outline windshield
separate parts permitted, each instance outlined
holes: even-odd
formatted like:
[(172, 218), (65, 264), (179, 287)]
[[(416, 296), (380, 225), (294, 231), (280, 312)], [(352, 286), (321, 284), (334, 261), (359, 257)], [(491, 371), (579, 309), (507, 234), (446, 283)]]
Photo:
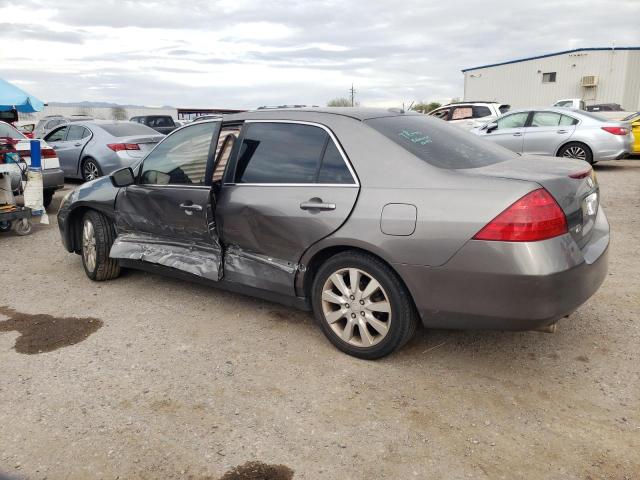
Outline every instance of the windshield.
[(8, 137), (14, 139), (25, 139), (26, 137), (20, 133), (14, 128), (10, 125), (4, 122), (0, 121), (0, 137)]
[(517, 154), (474, 135), (459, 128), (448, 124), (438, 119), (422, 115), (406, 115), (408, 116), (385, 117), (368, 120), (365, 123), (422, 160), (436, 167), (448, 169), (460, 169), (480, 167), (497, 163), (514, 158)]
[(144, 125), (132, 122), (122, 122), (124, 123), (103, 124), (97, 125), (101, 128), (114, 137), (122, 137), (140, 135), (151, 135), (158, 136), (158, 131)]
[(574, 104), (575, 103), (571, 100), (567, 100), (565, 101), (560, 101), (555, 103), (554, 106), (557, 107), (572, 107)]

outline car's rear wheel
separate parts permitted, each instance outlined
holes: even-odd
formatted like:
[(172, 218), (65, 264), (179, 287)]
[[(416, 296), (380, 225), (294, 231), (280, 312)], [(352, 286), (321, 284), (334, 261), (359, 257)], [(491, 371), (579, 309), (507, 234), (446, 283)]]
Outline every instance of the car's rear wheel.
[(54, 195), (54, 191), (45, 191), (47, 190), (43, 191), (43, 207), (48, 208), (51, 204)]
[(365, 359), (375, 359), (383, 357), (393, 352), (410, 340), (414, 333), (418, 322), (417, 315), (409, 294), (397, 275), (383, 262), (369, 254), (351, 251), (338, 254), (331, 258), (322, 265), (315, 276), (312, 288), (312, 300), (315, 315), (324, 333), (337, 348), (350, 355)]
[(96, 161), (92, 158), (88, 158), (83, 161), (82, 166), (82, 177), (85, 182), (90, 181), (102, 176), (102, 173), (100, 167)]
[(583, 143), (577, 142), (570, 142), (562, 147), (559, 151), (558, 154), (559, 157), (572, 158), (582, 160), (588, 162), (589, 164), (593, 164), (593, 155), (589, 147)]
[(82, 231), (82, 259), (85, 272), (90, 279), (96, 281), (101, 281), (113, 279), (119, 276), (120, 272), (120, 268), (118, 261), (109, 257), (109, 252), (116, 236), (114, 227), (111, 221), (102, 214), (96, 211), (90, 210), (83, 216)]

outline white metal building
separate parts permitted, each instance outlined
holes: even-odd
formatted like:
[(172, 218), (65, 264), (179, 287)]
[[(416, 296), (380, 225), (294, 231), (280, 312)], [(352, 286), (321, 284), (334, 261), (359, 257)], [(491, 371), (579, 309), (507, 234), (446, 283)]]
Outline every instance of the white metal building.
[(587, 105), (606, 103), (618, 103), (627, 111), (640, 111), (640, 47), (621, 47), (619, 48), (582, 48), (476, 67), (463, 69), (464, 79), (464, 101), (483, 101), (492, 100), (508, 104), (515, 108), (553, 105), (558, 99), (573, 98), (582, 98)]

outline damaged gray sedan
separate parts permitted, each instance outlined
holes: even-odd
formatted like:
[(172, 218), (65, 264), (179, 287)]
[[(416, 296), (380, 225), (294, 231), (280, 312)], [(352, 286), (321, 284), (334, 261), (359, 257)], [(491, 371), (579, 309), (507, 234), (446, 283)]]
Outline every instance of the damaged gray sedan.
[(326, 337), (343, 352), (365, 359), (381, 358), (399, 348), (411, 338), (419, 322), (434, 328), (548, 329), (591, 297), (606, 277), (609, 225), (599, 202), (598, 184), (589, 164), (578, 160), (521, 156), (430, 117), (393, 110), (335, 108), (262, 110), (187, 125), (170, 134), (134, 168), (127, 168), (78, 187), (64, 199), (57, 217), (65, 249), (80, 254), (88, 278), (99, 281), (117, 278), (122, 266), (164, 273), (312, 310)]

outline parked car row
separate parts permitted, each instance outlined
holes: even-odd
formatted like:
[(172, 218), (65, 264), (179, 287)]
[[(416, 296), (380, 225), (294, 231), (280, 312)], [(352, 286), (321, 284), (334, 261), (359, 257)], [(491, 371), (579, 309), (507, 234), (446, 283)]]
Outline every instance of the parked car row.
[(428, 115), (436, 117), (461, 127), (515, 152), (542, 155), (560, 156), (580, 159), (592, 164), (599, 161), (623, 158), (636, 151), (635, 142), (639, 141), (633, 132), (629, 117), (621, 120), (624, 113), (618, 104), (593, 105), (593, 110), (602, 111), (597, 113), (587, 111), (583, 99), (564, 99), (555, 103), (554, 107), (516, 110), (510, 110), (510, 106), (493, 102), (458, 102), (449, 104), (431, 111)]

